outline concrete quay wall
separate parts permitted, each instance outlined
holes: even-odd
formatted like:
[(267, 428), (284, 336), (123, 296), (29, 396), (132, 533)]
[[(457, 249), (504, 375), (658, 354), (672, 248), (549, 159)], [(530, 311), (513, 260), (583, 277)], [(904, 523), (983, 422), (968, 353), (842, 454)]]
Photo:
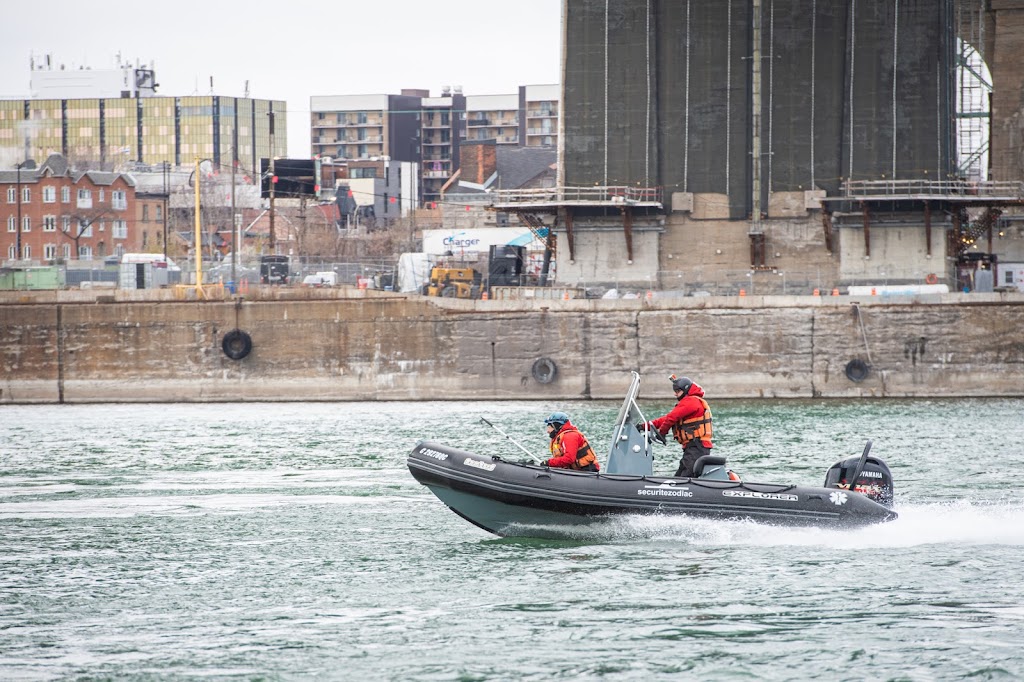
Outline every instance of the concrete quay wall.
[[(1024, 396), (1024, 293), (898, 297), (711, 297), (658, 300), (466, 301), (385, 294), (300, 300), (142, 301), (105, 298), (102, 302), (26, 296), (0, 301), (0, 404), (22, 403), (546, 399), (620, 399), (634, 369), (643, 375), (642, 398), (666, 398), (666, 376), (674, 371), (692, 376), (715, 398)], [(232, 361), (222, 350), (223, 335), (237, 327), (250, 335), (253, 346), (248, 357)], [(844, 370), (855, 359), (871, 367), (863, 381), (851, 381)], [(558, 371), (546, 384), (533, 365), (546, 358)]]

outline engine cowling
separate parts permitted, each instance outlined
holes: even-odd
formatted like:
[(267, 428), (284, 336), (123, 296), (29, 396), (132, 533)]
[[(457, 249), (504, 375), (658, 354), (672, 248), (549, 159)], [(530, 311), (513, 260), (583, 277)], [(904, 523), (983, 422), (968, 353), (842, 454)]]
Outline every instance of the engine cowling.
[[(880, 504), (891, 508), (893, 504), (894, 490), (892, 475), (885, 461), (880, 458), (871, 456), (867, 458), (863, 467), (852, 487), (853, 492), (861, 493)], [(851, 490), (850, 479), (854, 474), (860, 458), (855, 456), (835, 463), (827, 472), (824, 487)]]

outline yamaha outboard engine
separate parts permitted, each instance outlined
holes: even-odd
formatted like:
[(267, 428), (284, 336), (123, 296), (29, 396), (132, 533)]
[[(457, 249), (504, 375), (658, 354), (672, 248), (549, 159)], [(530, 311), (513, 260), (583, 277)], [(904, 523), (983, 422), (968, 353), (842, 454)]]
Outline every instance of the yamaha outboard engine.
[[(894, 488), (891, 472), (883, 459), (873, 457), (852, 457), (835, 463), (827, 472), (824, 487), (833, 488), (850, 489), (850, 479), (856, 475), (856, 480), (852, 487), (853, 491), (863, 494), (878, 503), (891, 508), (893, 501)], [(855, 473), (858, 465), (863, 458), (864, 463), (859, 474)]]

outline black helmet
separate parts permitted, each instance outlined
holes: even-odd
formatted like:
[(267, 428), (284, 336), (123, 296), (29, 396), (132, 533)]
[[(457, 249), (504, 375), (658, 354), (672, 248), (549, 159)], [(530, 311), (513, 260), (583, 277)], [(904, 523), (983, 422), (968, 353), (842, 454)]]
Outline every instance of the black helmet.
[(684, 396), (688, 394), (689, 390), (693, 383), (690, 379), (684, 376), (679, 376), (672, 374), (669, 378), (672, 383), (673, 390), (677, 390), (682, 391)]

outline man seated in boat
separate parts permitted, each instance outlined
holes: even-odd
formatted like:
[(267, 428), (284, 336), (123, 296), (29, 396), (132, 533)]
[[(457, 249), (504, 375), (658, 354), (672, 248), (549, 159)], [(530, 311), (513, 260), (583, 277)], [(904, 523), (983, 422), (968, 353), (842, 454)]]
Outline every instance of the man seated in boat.
[(599, 471), (600, 466), (594, 453), (585, 436), (571, 423), (568, 415), (563, 412), (555, 412), (545, 419), (546, 428), (551, 441), (550, 447), (551, 457), (540, 465), (558, 468), (565, 468), (584, 471)]
[[(681, 444), (684, 453), (674, 477), (692, 477), (694, 473), (694, 464), (702, 456), (711, 454), (712, 445), (712, 414), (701, 387), (686, 377), (678, 377), (674, 374), (669, 377), (672, 384), (673, 391), (678, 402), (666, 415), (648, 422), (646, 426), (663, 436), (671, 430), (675, 439)], [(642, 428), (643, 424), (637, 426)]]

